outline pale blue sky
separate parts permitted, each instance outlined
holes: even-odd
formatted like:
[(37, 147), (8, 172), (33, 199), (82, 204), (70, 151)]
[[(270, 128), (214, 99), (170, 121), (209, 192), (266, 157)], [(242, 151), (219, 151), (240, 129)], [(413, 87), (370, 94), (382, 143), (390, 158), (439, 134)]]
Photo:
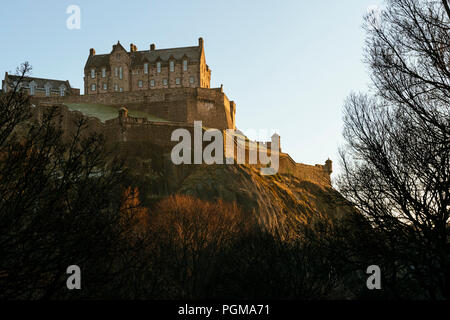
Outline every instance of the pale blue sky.
[[(33, 76), (69, 80), (72, 86), (83, 89), (83, 70), (90, 48), (94, 47), (98, 54), (110, 52), (113, 44), (120, 40), (126, 49), (132, 41), (140, 50), (148, 50), (150, 42), (161, 48), (197, 45), (199, 36), (204, 38), (207, 62), (212, 70), (211, 87), (219, 87), (222, 83), (227, 97), (237, 103), (237, 127), (244, 131), (249, 128), (266, 130), (279, 129), (283, 151), (288, 152), (296, 161), (310, 164), (323, 163), (328, 157), (337, 161), (337, 148), (342, 142), (342, 107), (345, 97), (352, 91), (366, 90), (369, 80), (366, 66), (362, 62), (364, 35), (362, 28), (363, 16), (369, 6), (381, 4), (381, 0), (282, 0), (278, 1), (244, 0), (112, 1), (48, 1), (18, 0), (2, 1), (0, 15), (0, 72), (13, 71), (22, 61), (29, 61), (33, 67)], [(81, 30), (70, 30), (66, 28), (67, 7), (73, 4), (81, 8)]]

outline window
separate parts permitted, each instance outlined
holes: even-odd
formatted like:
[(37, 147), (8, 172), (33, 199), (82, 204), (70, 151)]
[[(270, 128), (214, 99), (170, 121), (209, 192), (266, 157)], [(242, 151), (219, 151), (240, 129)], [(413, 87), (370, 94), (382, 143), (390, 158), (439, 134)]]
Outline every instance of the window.
[(91, 69), (91, 78), (95, 78), (95, 69)]
[(161, 73), (161, 62), (157, 62), (157, 73)]
[(115, 67), (115, 76), (118, 77), (118, 69), (119, 68)]
[(193, 84), (194, 84), (194, 78), (192, 75), (190, 78), (190, 83)]
[(145, 63), (144, 66), (144, 74), (148, 74), (148, 63)]
[(140, 80), (138, 82), (138, 87), (141, 88), (143, 87), (143, 82), (144, 81)]
[(123, 70), (121, 66), (119, 69), (119, 78), (122, 79), (123, 79)]
[(170, 72), (174, 72), (174, 61), (170, 61), (169, 65), (170, 67)]
[(97, 85), (93, 84), (91, 86), (91, 91), (95, 91), (96, 90), (96, 86)]
[(35, 84), (31, 83), (33, 84), (30, 84), (30, 95), (35, 95)]
[(103, 83), (103, 90), (107, 90), (107, 84), (105, 83)]
[(119, 91), (122, 92), (123, 92), (123, 88), (121, 86)]
[(188, 61), (187, 60), (183, 60), (183, 71), (187, 71), (188, 69)]
[(176, 84), (179, 85), (180, 83), (180, 78), (176, 78)]
[(163, 79), (163, 85), (166, 86), (167, 86), (168, 82), (168, 80), (167, 79)]
[(46, 96), (50, 96), (50, 86), (49, 85), (45, 85), (45, 88)]
[(155, 80), (153, 79), (151, 80), (150, 81), (150, 86), (153, 87), (155, 86)]
[(118, 91), (118, 86), (116, 83), (114, 86), (114, 91)]
[(65, 92), (66, 88), (63, 86), (61, 86), (60, 89), (60, 96), (65, 96)]
[(106, 76), (106, 68), (103, 68), (102, 71), (102, 78), (105, 78)]

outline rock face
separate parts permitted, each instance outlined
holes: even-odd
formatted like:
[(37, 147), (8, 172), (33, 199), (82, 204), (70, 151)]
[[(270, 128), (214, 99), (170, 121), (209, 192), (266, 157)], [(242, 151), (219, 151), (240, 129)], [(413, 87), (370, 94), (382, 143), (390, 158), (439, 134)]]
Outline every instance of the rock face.
[[(258, 224), (271, 231), (288, 231), (287, 229), (299, 222), (306, 222), (311, 218), (320, 216), (331, 217), (338, 217), (354, 210), (348, 202), (335, 190), (330, 187), (299, 179), (291, 175), (285, 174), (279, 174), (271, 176), (262, 176), (257, 169), (249, 166), (236, 164), (230, 165), (173, 165), (167, 153), (164, 157), (163, 164), (159, 164), (160, 170), (155, 181), (155, 172), (144, 165), (147, 160), (139, 157), (128, 158), (128, 162), (136, 169), (133, 174), (136, 178), (135, 183), (141, 188), (145, 189), (152, 181), (158, 185), (157, 189), (160, 197), (176, 194), (186, 194), (205, 200), (211, 200), (221, 199), (228, 202), (236, 202), (243, 211), (253, 215)], [(142, 191), (143, 203), (149, 203), (154, 195), (155, 188), (151, 191), (147, 189)], [(155, 164), (158, 160), (158, 155), (152, 155), (150, 162)]]
[[(160, 141), (169, 140), (170, 133), (177, 124), (160, 124), (163, 128), (167, 129), (164, 135), (158, 135), (161, 131), (151, 131), (135, 136), (119, 125), (108, 127), (95, 118), (89, 118), (87, 133), (98, 132), (105, 134), (107, 145), (112, 149), (120, 152), (131, 171), (130, 181), (125, 182), (139, 188), (143, 204), (149, 207), (162, 198), (174, 194), (188, 194), (204, 200), (222, 199), (229, 202), (236, 202), (243, 211), (253, 215), (260, 225), (269, 230), (284, 230), (298, 222), (307, 222), (309, 218), (320, 216), (336, 217), (353, 210), (337, 191), (332, 188), (329, 179), (324, 182), (314, 176), (315, 171), (331, 173), (331, 165), (319, 166), (309, 166), (307, 174), (301, 175), (294, 171), (280, 170), (279, 174), (263, 177), (255, 166), (235, 164), (231, 165), (223, 164), (205, 165), (174, 165), (170, 159), (170, 149)], [(63, 117), (60, 121), (65, 134), (69, 136), (73, 129), (74, 120), (84, 116), (79, 112), (69, 112), (66, 107), (61, 107)], [(126, 139), (115, 139), (115, 135), (123, 135), (127, 132)], [(149, 128), (157, 128), (156, 123)], [(38, 112), (36, 118), (40, 117)]]

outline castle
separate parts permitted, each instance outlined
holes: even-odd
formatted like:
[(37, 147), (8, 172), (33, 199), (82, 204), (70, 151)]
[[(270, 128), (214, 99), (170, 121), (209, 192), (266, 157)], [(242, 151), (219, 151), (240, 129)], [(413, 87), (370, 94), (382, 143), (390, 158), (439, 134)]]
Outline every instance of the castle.
[[(62, 125), (67, 132), (73, 124), (73, 119), (80, 116), (93, 115), (90, 119), (91, 130), (104, 133), (110, 142), (125, 144), (150, 141), (168, 151), (176, 144), (171, 139), (171, 133), (178, 128), (184, 128), (192, 132), (194, 121), (202, 121), (203, 129), (214, 128), (224, 132), (228, 129), (236, 129), (235, 117), (236, 103), (228, 99), (222, 88), (210, 88), (211, 71), (206, 62), (203, 38), (199, 38), (197, 46), (156, 50), (155, 44), (151, 44), (149, 50), (139, 51), (135, 45), (131, 43), (129, 52), (117, 41), (109, 54), (96, 55), (95, 50), (91, 48), (84, 69), (84, 96), (75, 89), (68, 90), (70, 94), (39, 95), (25, 88), (30, 94), (32, 103), (40, 108), (36, 108), (41, 114), (46, 106), (59, 105), (63, 111)], [(312, 181), (321, 185), (331, 186), (332, 161), (328, 160), (322, 165), (313, 166), (295, 162), (287, 153), (282, 152), (280, 146), (279, 151), (279, 173), (292, 175), (302, 180)], [(114, 109), (114, 116), (110, 115), (102, 121), (96, 113), (89, 113), (99, 106), (103, 106)], [(246, 149), (249, 154), (254, 143), (246, 139)], [(147, 115), (143, 117), (133, 116), (133, 112)], [(5, 79), (7, 86), (12, 81)], [(269, 141), (266, 146), (271, 146)]]
[(151, 44), (149, 50), (139, 51), (134, 44), (130, 44), (129, 52), (118, 42), (112, 47), (112, 51), (108, 54), (96, 55), (95, 49), (91, 48), (84, 70), (84, 94), (98, 94), (110, 92), (123, 92), (153, 89), (191, 87), (210, 88), (211, 71), (206, 63), (203, 38), (199, 38), (197, 46), (173, 48), (169, 49), (156, 49), (155, 44)]

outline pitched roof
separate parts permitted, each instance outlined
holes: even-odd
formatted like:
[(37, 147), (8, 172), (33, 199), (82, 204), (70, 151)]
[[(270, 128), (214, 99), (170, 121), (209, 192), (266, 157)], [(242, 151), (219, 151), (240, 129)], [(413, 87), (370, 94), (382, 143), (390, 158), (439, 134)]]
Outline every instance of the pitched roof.
[[(164, 62), (168, 61), (172, 57), (177, 60), (187, 57), (190, 61), (199, 62), (201, 57), (201, 53), (202, 51), (200, 46), (192, 46), (190, 47), (184, 47), (165, 49), (152, 50), (129, 52), (131, 63), (132, 66), (137, 65), (141, 65), (146, 62), (153, 63), (159, 59)], [(107, 66), (109, 65), (109, 60), (110, 54), (102, 54), (100, 55), (89, 56), (89, 57), (84, 68)]]
[[(52, 90), (59, 90), (59, 89), (63, 84), (67, 89), (71, 88), (70, 84), (68, 80), (58, 80), (42, 78), (30, 77), (25, 77), (22, 81), (22, 87), (27, 87), (33, 82), (35, 83), (37, 88), (45, 88), (46, 85), (50, 86), (51, 91)], [(13, 86), (15, 82), (19, 80), (21, 76), (7, 74), (5, 78), (6, 82), (7, 80), (8, 85)]]
[(107, 66), (109, 63), (109, 58), (110, 54), (103, 54), (99, 55), (89, 56), (85, 66), (85, 68), (92, 67), (96, 67)]

